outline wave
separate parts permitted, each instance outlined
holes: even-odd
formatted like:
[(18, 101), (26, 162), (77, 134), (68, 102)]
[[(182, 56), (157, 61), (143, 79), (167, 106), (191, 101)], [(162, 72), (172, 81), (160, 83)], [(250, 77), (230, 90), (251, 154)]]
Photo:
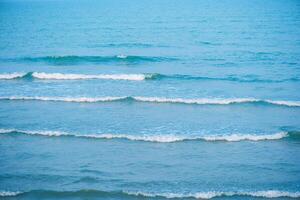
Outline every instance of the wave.
[(54, 73), (34, 72), (30, 72), (26, 73), (18, 73), (4, 74), (0, 74), (0, 79), (8, 80), (13, 79), (36, 79), (57, 80), (75, 80), (96, 79), (102, 79), (121, 80), (140, 81), (148, 79), (152, 79), (157, 75), (153, 74), (95, 74), (97, 75), (89, 74), (72, 74)]
[[(260, 79), (256, 78), (230, 77), (218, 78), (220, 77), (203, 77), (199, 76), (179, 75), (167, 75), (156, 73), (129, 74), (73, 74), (53, 73), (37, 72), (33, 72), (23, 73), (16, 72), (10, 73), (0, 74), (0, 79), (8, 80), (11, 79), (30, 78), (42, 79), (63, 80), (72, 80), (95, 79), (102, 79), (125, 80), (139, 81), (144, 80), (165, 80), (169, 79), (182, 80), (205, 80), (222, 81), (245, 82), (262, 82), (271, 83), (286, 82), (290, 81), (293, 82), (300, 81), (300, 79), (295, 78), (276, 80)], [(122, 55), (119, 56), (122, 57)]]
[(190, 193), (155, 193), (141, 192), (119, 191), (112, 191), (90, 190), (66, 191), (37, 190), (31, 190), (33, 191), (21, 192), (0, 192), (0, 196), (20, 196), (33, 195), (47, 197), (65, 198), (68, 197), (86, 197), (87, 195), (90, 197), (104, 197), (127, 198), (131, 197), (148, 198), (155, 198), (176, 199), (180, 198), (191, 199), (189, 198), (198, 199), (210, 199), (218, 197), (234, 197), (238, 196), (243, 197), (251, 197), (274, 198), (283, 198), (281, 197), (290, 198), (300, 198), (300, 192), (294, 192), (274, 190), (250, 191), (239, 191), (233, 192), (217, 191), (213, 191)]
[(141, 135), (119, 134), (77, 134), (65, 132), (57, 131), (42, 131), (28, 130), (6, 129), (0, 129), (0, 134), (19, 134), (32, 135), (52, 137), (57, 137), (61, 136), (66, 137), (87, 138), (94, 139), (124, 139), (132, 141), (141, 141), (148, 142), (167, 143), (188, 141), (203, 141), (212, 142), (223, 141), (227, 142), (250, 141), (276, 140), (285, 138), (298, 139), (300, 135), (300, 133), (296, 131), (286, 132), (281, 132), (270, 134), (264, 134), (260, 135), (256, 134), (235, 134), (213, 135), (202, 135), (196, 136), (168, 134), (146, 135)]
[(114, 97), (53, 97), (35, 96), (29, 97), (31, 96), (11, 96), (7, 97), (0, 97), (0, 100), (24, 100), (47, 101), (69, 102), (86, 103), (106, 102), (121, 101), (134, 101), (138, 102), (159, 103), (168, 103), (187, 104), (210, 105), (228, 105), (232, 104), (255, 103), (260, 103), (276, 105), (281, 106), (296, 107), (300, 107), (300, 101), (289, 101), (273, 100), (269, 100), (250, 98), (230, 98), (226, 99), (212, 98), (200, 98), (190, 99), (176, 98), (154, 97), (144, 97), (138, 96), (130, 97), (132, 96)]
[(69, 80), (88, 79), (103, 79), (122, 80), (141, 81), (146, 79), (146, 78), (151, 76), (152, 75), (136, 74), (109, 74), (89, 75), (73, 74), (69, 74), (51, 73), (53, 74), (46, 73), (42, 73), (34, 72), (33, 74), (32, 72), (32, 77), (40, 79), (44, 79), (63, 80)]
[(158, 47), (163, 48), (171, 47), (168, 45), (157, 44), (141, 43), (109, 43), (107, 44), (93, 44), (88, 46), (93, 47), (105, 47), (112, 48), (110, 47), (117, 48), (125, 48), (123, 47), (129, 48), (133, 48), (137, 47), (142, 48), (154, 48)]
[(270, 83), (290, 82), (296, 82), (300, 81), (300, 79), (296, 78), (279, 79), (273, 80), (275, 79), (263, 79), (252, 77), (245, 76), (237, 77), (233, 76), (221, 77), (217, 77), (199, 76), (195, 76), (178, 74), (168, 75), (160, 74), (156, 74), (156, 76), (153, 76), (153, 79), (167, 79), (186, 80), (197, 80), (216, 81), (221, 81), (240, 82), (251, 82)]
[(143, 62), (157, 62), (168, 61), (179, 60), (175, 58), (166, 57), (150, 56), (129, 56), (121, 54), (122, 55), (110, 56), (78, 56), (74, 55), (58, 56), (53, 56), (31, 57), (16, 58), (8, 59), (3, 59), (7, 61), (17, 62), (24, 61), (22, 62), (44, 63), (58, 65), (74, 65), (82, 63), (92, 63), (96, 64), (107, 63), (128, 63), (135, 64)]
[(171, 103), (192, 104), (198, 104), (203, 105), (207, 104), (220, 105), (237, 104), (246, 103), (264, 103), (278, 105), (296, 107), (300, 106), (300, 102), (296, 101), (287, 101), (267, 100), (251, 98), (239, 98), (219, 99), (200, 98), (194, 99), (188, 99), (176, 98), (146, 97), (130, 97), (137, 101), (145, 102), (164, 103)]
[(265, 191), (245, 192), (221, 192), (213, 191), (205, 192), (189, 193), (185, 194), (175, 193), (157, 193), (159, 194), (151, 193), (145, 193), (141, 192), (131, 193), (127, 193), (129, 194), (137, 196), (150, 197), (161, 197), (169, 199), (185, 198), (206, 199), (211, 199), (217, 197), (224, 197), (243, 196), (254, 197), (275, 198), (285, 197), (294, 198), (299, 198), (300, 196), (300, 192), (290, 192), (274, 190), (267, 190)]
[(126, 99), (129, 97), (104, 97), (94, 98), (82, 97), (78, 98), (66, 97), (26, 97), (24, 96), (20, 97), (16, 96), (11, 96), (13, 97), (0, 97), (0, 100), (27, 100), (46, 101), (50, 101), (69, 102), (86, 103), (105, 102), (120, 101), (124, 99)]
[(141, 81), (147, 79), (151, 79), (152, 75), (150, 74), (101, 74), (95, 75), (75, 74), (70, 74), (52, 73), (34, 72), (32, 73), (28, 73), (24, 75), (24, 77), (28, 77), (29, 76), (33, 78), (42, 79), (62, 80), (71, 80), (90, 79), (103, 79), (122, 80)]

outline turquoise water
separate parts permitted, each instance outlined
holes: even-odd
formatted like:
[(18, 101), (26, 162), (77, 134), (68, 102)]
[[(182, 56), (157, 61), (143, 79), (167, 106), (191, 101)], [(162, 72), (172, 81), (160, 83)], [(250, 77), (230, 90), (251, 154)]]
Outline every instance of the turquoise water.
[(32, 0), (0, 0), (0, 199), (71, 199), (238, 199), (300, 199), (300, 1), (294, 0), (256, 1), (236, 0), (232, 1), (162, 0), (142, 1), (104, 0), (54, 0), (50, 1)]

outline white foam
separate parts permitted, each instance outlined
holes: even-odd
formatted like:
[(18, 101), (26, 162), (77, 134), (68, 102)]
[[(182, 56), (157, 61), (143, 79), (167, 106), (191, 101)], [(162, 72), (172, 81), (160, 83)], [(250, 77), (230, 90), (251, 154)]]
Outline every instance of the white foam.
[(140, 101), (146, 102), (167, 103), (175, 103), (194, 104), (198, 104), (202, 105), (206, 104), (225, 105), (237, 103), (248, 103), (259, 102), (263, 102), (276, 105), (281, 105), (285, 106), (298, 107), (300, 106), (300, 102), (298, 101), (287, 101), (267, 100), (251, 98), (229, 98), (225, 99), (215, 98), (199, 98), (191, 99), (175, 98), (155, 97), (142, 97), (136, 96), (138, 97), (133, 97), (135, 100)]
[(188, 139), (187, 137), (181, 136), (177, 136), (168, 134), (164, 135), (135, 135), (117, 134), (96, 134), (92, 135), (83, 135), (78, 137), (82, 137), (100, 138), (105, 139), (125, 139), (135, 141), (157, 142), (161, 143), (165, 143), (181, 141)]
[(81, 97), (77, 98), (67, 97), (35, 97), (17, 96), (13, 96), (9, 97), (0, 97), (0, 99), (5, 100), (29, 100), (48, 101), (52, 101), (71, 102), (85, 102), (89, 103), (98, 102), (103, 102), (121, 100), (126, 98), (128, 97), (105, 97), (95, 98)]
[(250, 98), (243, 98), (227, 99), (223, 99), (211, 98), (213, 99), (206, 98), (188, 99), (178, 98), (174, 98), (156, 97), (144, 97), (136, 96), (138, 97), (133, 97), (135, 100), (140, 101), (148, 102), (167, 103), (175, 103), (194, 104), (219, 104), (223, 105), (235, 103), (257, 102), (261, 100)]
[(227, 196), (227, 197), (234, 196), (249, 196), (254, 197), (275, 198), (285, 197), (294, 198), (299, 198), (300, 196), (300, 192), (291, 192), (275, 190), (268, 190), (264, 191), (246, 192), (226, 192), (210, 191), (206, 192), (188, 193), (154, 193), (134, 192), (125, 192), (131, 195), (149, 197), (154, 197), (175, 198), (187, 198), (206, 199), (211, 199), (216, 197)]
[(271, 134), (258, 135), (252, 134), (232, 134), (222, 135), (200, 136), (194, 136), (180, 135), (170, 134), (148, 135), (142, 135), (120, 134), (76, 134), (58, 131), (34, 131), (11, 129), (0, 129), (0, 133), (10, 133), (17, 132), (30, 135), (53, 136), (69, 136), (86, 138), (109, 139), (125, 139), (135, 141), (155, 142), (162, 143), (166, 143), (183, 141), (190, 140), (218, 141), (222, 141), (235, 142), (246, 140), (252, 141), (271, 140), (276, 140), (281, 139), (285, 137), (288, 137), (288, 133), (282, 132)]
[(204, 136), (203, 139), (207, 141), (226, 141), (233, 142), (245, 140), (255, 141), (264, 140), (276, 140), (281, 139), (288, 136), (288, 133), (286, 132), (278, 132), (280, 133), (262, 135), (246, 134), (240, 134), (222, 135), (208, 136)]
[(15, 129), (0, 129), (0, 134), (3, 133), (10, 133), (16, 131)]
[[(139, 196), (150, 197), (162, 197), (170, 199), (175, 198), (186, 198), (207, 199), (211, 199), (216, 197), (220, 197), (243, 196), (257, 197), (268, 198), (280, 198), (284, 197), (291, 198), (299, 198), (300, 196), (300, 192), (293, 192), (274, 190), (266, 190), (262, 191), (252, 191), (254, 192), (248, 191), (227, 192), (217, 191), (198, 192), (194, 193), (158, 193), (136, 192), (129, 192), (125, 191), (123, 192), (129, 195)], [(22, 192), (0, 191), (0, 197), (7, 197), (16, 196), (20, 194), (22, 194)]]
[(216, 98), (199, 98), (191, 99), (175, 98), (155, 97), (142, 97), (138, 96), (132, 98), (138, 101), (150, 102), (163, 103), (175, 103), (194, 104), (198, 104), (202, 105), (206, 104), (210, 104), (225, 105), (237, 103), (246, 103), (263, 102), (276, 105), (281, 105), (285, 106), (298, 107), (300, 106), (300, 102), (298, 101), (289, 101), (271, 100), (267, 100), (251, 98), (228, 98), (224, 99)]
[(117, 58), (126, 59), (128, 56), (121, 54), (116, 56)]
[(13, 129), (0, 129), (0, 135), (1, 133), (4, 134), (16, 132), (25, 134), (29, 135), (33, 135), (50, 136), (63, 136), (72, 135), (65, 132), (57, 131), (32, 131)]
[(90, 79), (104, 79), (121, 80), (140, 81), (145, 80), (147, 77), (147, 75), (143, 74), (101, 74), (95, 75), (75, 74), (71, 74), (53, 73), (36, 72), (32, 73), (32, 75), (34, 78), (43, 79), (62, 80), (71, 80)]
[(258, 135), (244, 134), (246, 135), (240, 134), (223, 135), (205, 136), (192, 136), (174, 135), (170, 134), (160, 135), (137, 135), (115, 134), (108, 134), (90, 135), (82, 136), (85, 137), (90, 137), (108, 139), (124, 139), (141, 141), (154, 142), (166, 143), (171, 142), (175, 142), (189, 140), (195, 140), (216, 141), (223, 141), (234, 142), (246, 140), (252, 141), (269, 140), (276, 140), (281, 139), (288, 136), (288, 133), (284, 132), (280, 132), (280, 133), (271, 134), (267, 135)]
[(20, 78), (24, 76), (25, 75), (27, 74), (23, 73), (20, 73), (14, 72), (16, 73), (12, 73), (0, 74), (0, 79), (6, 79), (4, 80), (13, 79)]
[(5, 197), (14, 196), (18, 196), (16, 195), (21, 194), (21, 192), (17, 192), (5, 191), (0, 191), (0, 197)]
[(295, 193), (290, 192), (274, 190), (270, 190), (266, 191), (262, 191), (254, 192), (250, 193), (252, 192), (240, 193), (242, 194), (250, 196), (258, 197), (275, 198), (284, 197), (299, 198), (300, 196), (300, 192), (293, 192)]
[(298, 101), (282, 101), (270, 100), (266, 100), (264, 101), (271, 104), (280, 105), (281, 105), (293, 107), (298, 107), (300, 106), (300, 102)]
[(222, 196), (226, 193), (222, 192), (207, 192), (191, 193), (187, 193), (183, 194), (179, 193), (155, 193), (137, 192), (126, 192), (127, 194), (137, 196), (151, 197), (152, 198), (159, 197), (163, 197), (168, 199), (177, 198), (189, 198), (210, 199), (215, 197)]

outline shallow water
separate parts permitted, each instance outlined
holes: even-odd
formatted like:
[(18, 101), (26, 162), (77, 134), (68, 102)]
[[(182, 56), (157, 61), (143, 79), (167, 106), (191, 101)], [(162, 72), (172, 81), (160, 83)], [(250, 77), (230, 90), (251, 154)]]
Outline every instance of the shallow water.
[(164, 199), (168, 198), (187, 199), (263, 199), (274, 198), (283, 199), (300, 198), (300, 11), (300, 2), (291, 0), (261, 1), (170, 1), (129, 1), (115, 0), (111, 1), (77, 0), (50, 1), (28, 0), (0, 0), (0, 199)]

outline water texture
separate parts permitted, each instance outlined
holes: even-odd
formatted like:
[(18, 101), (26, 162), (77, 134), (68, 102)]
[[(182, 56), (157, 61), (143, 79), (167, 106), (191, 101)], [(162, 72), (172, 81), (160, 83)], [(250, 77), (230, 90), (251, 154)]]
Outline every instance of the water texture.
[(28, 200), (53, 199), (77, 200), (82, 199), (273, 199), (300, 199), (300, 11), (300, 2), (296, 0), (252, 1), (240, 0), (226, 1), (133, 0), (129, 1), (119, 0), (0, 0), (0, 199)]

